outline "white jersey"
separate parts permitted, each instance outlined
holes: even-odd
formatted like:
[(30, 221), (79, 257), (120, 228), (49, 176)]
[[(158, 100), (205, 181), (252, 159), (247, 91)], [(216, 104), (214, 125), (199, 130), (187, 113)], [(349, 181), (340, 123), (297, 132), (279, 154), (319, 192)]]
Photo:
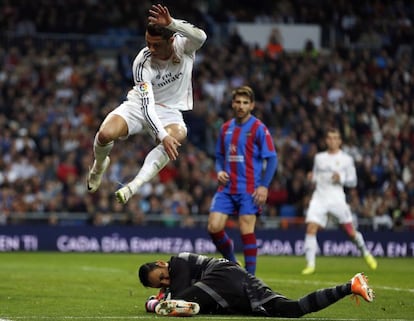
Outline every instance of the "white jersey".
[(193, 66), (195, 58), (195, 51), (200, 48), (206, 39), (206, 34), (201, 29), (197, 28), (191, 24), (182, 20), (173, 19), (173, 21), (167, 28), (176, 32), (173, 43), (174, 54), (169, 60), (165, 61), (153, 58), (148, 47), (143, 48), (136, 57), (133, 63), (133, 67), (134, 87), (129, 92), (127, 97), (129, 101), (137, 103), (140, 105), (148, 125), (155, 134), (161, 141), (167, 134), (160, 121), (156, 113), (156, 108), (166, 108), (180, 110), (190, 110), (193, 108), (192, 75)]
[[(348, 204), (346, 202), (346, 197), (343, 186), (354, 187), (357, 185), (357, 178), (356, 171), (352, 157), (341, 150), (334, 154), (326, 152), (321, 152), (315, 155), (313, 170), (313, 180), (316, 184), (315, 190), (312, 196), (306, 215), (306, 223), (313, 222), (318, 224), (323, 227), (326, 227), (328, 219), (328, 213), (332, 214), (337, 219), (340, 224), (344, 224), (352, 222), (352, 214)], [(335, 172), (339, 174), (340, 178), (340, 183), (334, 183), (332, 177)]]
[[(354, 187), (357, 185), (357, 176), (353, 158), (341, 150), (334, 154), (325, 151), (316, 154), (313, 167), (313, 181), (317, 184), (313, 196), (314, 197), (319, 197), (323, 199), (339, 200), (337, 199), (345, 200), (345, 195), (343, 186)], [(340, 178), (340, 183), (334, 183), (332, 177), (335, 172), (339, 174)]]

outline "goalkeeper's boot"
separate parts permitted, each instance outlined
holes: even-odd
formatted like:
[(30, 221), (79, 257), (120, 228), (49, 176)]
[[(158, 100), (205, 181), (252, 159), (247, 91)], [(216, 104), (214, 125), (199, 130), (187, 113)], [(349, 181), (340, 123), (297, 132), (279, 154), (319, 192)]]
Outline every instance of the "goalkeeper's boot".
[(109, 166), (110, 162), (110, 158), (107, 156), (104, 161), (101, 168), (98, 170), (96, 167), (96, 161), (94, 161), (94, 163), (88, 174), (87, 181), (87, 189), (89, 193), (93, 193), (97, 191), (101, 183), (102, 177), (105, 172)]
[(161, 302), (156, 306), (155, 310), (156, 314), (161, 315), (167, 316), (184, 317), (195, 315), (199, 313), (200, 309), (199, 304), (195, 302), (190, 302), (182, 300), (166, 300)]
[(315, 271), (315, 267), (313, 266), (307, 266), (302, 270), (301, 274), (304, 275), (310, 275), (314, 273)]
[(371, 289), (368, 283), (368, 278), (362, 273), (357, 273), (351, 280), (351, 290), (352, 294), (361, 296), (364, 300), (368, 302), (372, 302), (375, 298), (375, 294), (372, 288)]
[(126, 204), (128, 201), (134, 194), (129, 186), (130, 185), (126, 185), (116, 191), (115, 194), (116, 198), (120, 204)]
[(371, 254), (368, 254), (364, 255), (364, 258), (367, 264), (372, 270), (376, 270), (376, 269), (378, 265), (377, 261)]

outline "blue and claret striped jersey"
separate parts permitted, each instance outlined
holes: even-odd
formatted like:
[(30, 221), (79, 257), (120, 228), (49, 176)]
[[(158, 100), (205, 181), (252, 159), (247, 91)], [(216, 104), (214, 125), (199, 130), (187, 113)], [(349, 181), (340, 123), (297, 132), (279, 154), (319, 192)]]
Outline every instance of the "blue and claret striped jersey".
[(260, 120), (252, 116), (243, 124), (238, 124), (232, 119), (223, 124), (216, 145), (216, 168), (217, 172), (223, 170), (229, 174), (230, 178), (229, 183), (225, 186), (220, 186), (218, 191), (223, 191), (231, 194), (244, 193), (253, 193), (256, 187), (260, 185), (263, 171), (264, 159), (277, 156), (273, 140), (266, 126)]

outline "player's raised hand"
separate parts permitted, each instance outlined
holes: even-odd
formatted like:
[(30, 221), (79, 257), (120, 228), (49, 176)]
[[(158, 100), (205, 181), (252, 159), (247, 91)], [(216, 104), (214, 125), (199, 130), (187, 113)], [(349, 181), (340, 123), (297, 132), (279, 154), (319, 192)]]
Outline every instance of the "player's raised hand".
[(158, 5), (152, 5), (151, 9), (149, 11), (150, 14), (148, 18), (149, 22), (154, 23), (158, 25), (163, 27), (167, 26), (172, 22), (172, 18), (167, 7), (160, 4), (156, 4)]

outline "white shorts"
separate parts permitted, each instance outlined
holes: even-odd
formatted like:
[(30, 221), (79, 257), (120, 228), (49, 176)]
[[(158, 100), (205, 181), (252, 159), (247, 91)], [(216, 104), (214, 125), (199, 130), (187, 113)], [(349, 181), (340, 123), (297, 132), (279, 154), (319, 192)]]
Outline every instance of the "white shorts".
[[(135, 101), (127, 100), (120, 105), (111, 112), (110, 111), (109, 115), (114, 114), (121, 116), (126, 122), (128, 127), (128, 136), (136, 134), (141, 132), (146, 131), (155, 139), (156, 138), (154, 134), (148, 126), (139, 104), (134, 102)], [(187, 131), (186, 125), (183, 119), (183, 116), (181, 111), (177, 109), (166, 108), (156, 104), (155, 107), (156, 112), (164, 128), (171, 124), (179, 124)], [(121, 137), (122, 140), (128, 137)]]
[(326, 227), (328, 220), (328, 214), (332, 215), (337, 219), (339, 224), (352, 223), (352, 213), (348, 204), (343, 200), (330, 200), (322, 199), (318, 197), (312, 197), (306, 214), (306, 218), (305, 222), (307, 223), (311, 222), (316, 223), (322, 227)]

